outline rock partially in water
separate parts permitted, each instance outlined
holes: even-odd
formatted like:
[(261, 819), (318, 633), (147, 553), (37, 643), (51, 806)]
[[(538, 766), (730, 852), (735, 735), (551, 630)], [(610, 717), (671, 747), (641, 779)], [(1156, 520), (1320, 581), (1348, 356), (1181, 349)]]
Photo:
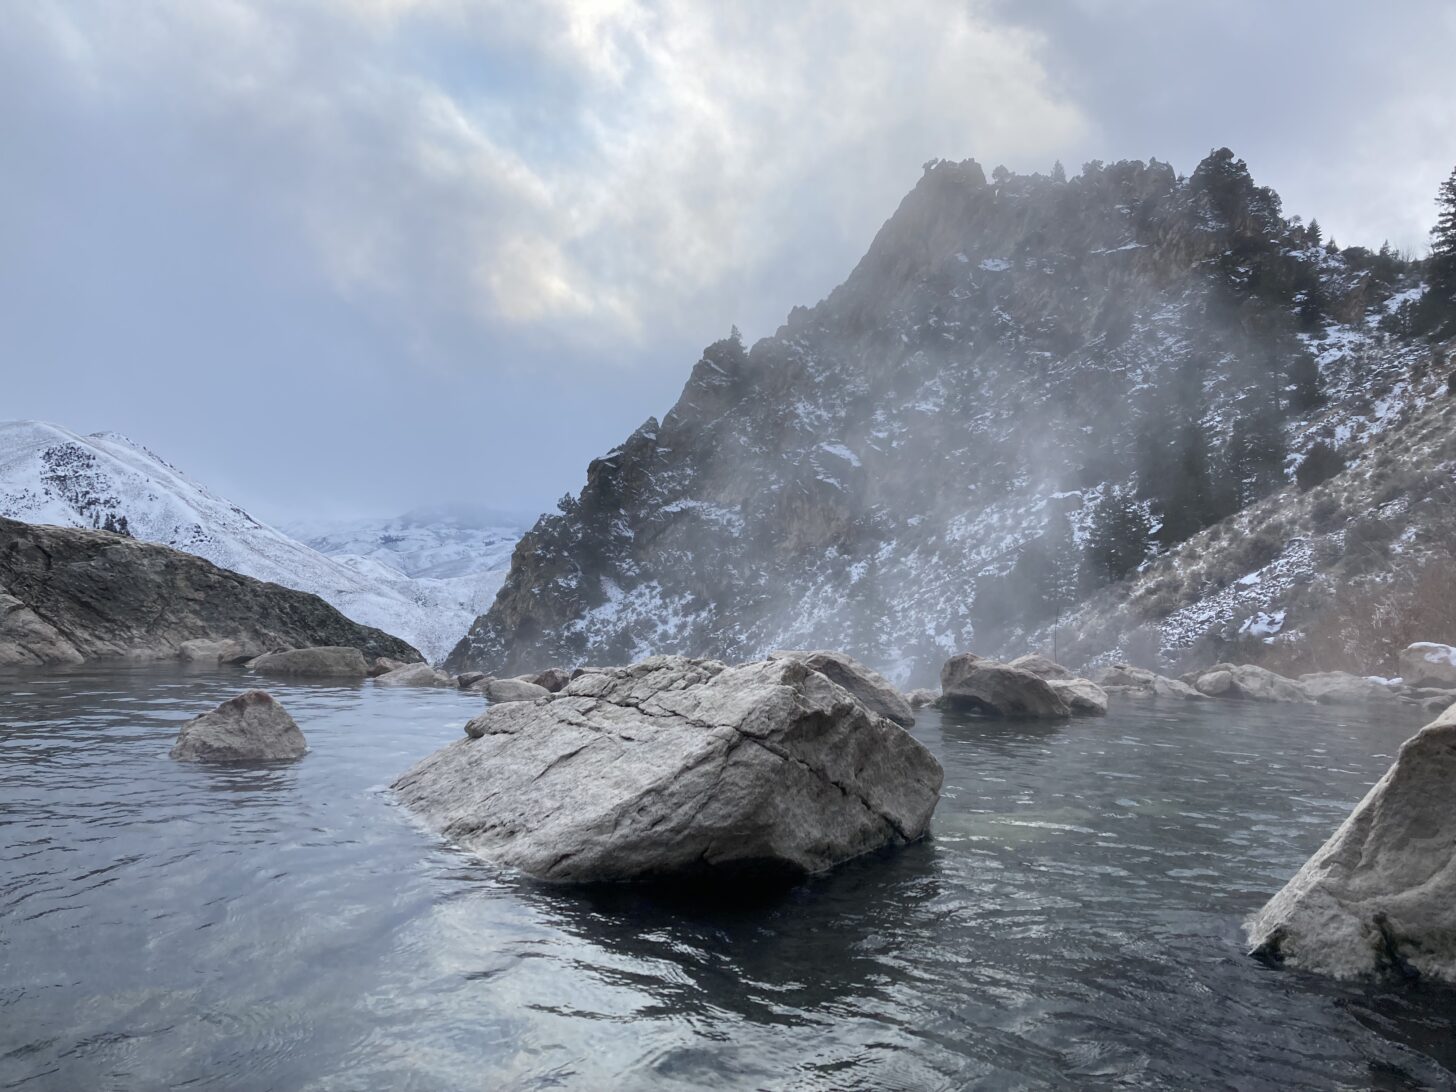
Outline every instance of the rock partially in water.
[(240, 641), (228, 639), (220, 640), (197, 639), (182, 642), (178, 648), (178, 659), (184, 662), (227, 664), (241, 663), (260, 655), (261, 649), (245, 647)]
[(656, 656), (635, 665), (581, 674), (550, 702), (495, 705), (470, 722), (469, 736), (428, 757), (394, 784), (401, 800), (446, 837), (481, 856), (547, 880), (580, 882), (731, 873), (766, 878), (817, 872), (884, 846), (908, 843), (925, 835), (944, 774), (934, 756), (902, 728), (866, 709), (852, 694), (797, 659), (778, 659), (730, 667), (714, 661)]
[(476, 671), (470, 671), (462, 673), (455, 677), (457, 686), (462, 689), (472, 689), (478, 684), (489, 678), (485, 673)]
[(266, 691), (254, 689), (223, 702), (214, 710), (196, 717), (183, 726), (170, 752), (171, 758), (182, 761), (229, 762), (297, 759), (307, 751), (305, 738), (290, 714)]
[(492, 704), (523, 702), (533, 702), (541, 698), (551, 697), (552, 692), (537, 684), (514, 678), (506, 679), (487, 679), (477, 684), (473, 689), (480, 689)]
[(1071, 716), (1071, 709), (1047, 681), (1030, 672), (1006, 664), (984, 659), (969, 653), (963, 653), (949, 659), (941, 670), (942, 706), (997, 717), (1024, 719), (1065, 718)]
[(890, 682), (873, 669), (842, 652), (826, 650), (809, 651), (778, 651), (771, 654), (771, 658), (787, 657), (800, 660), (847, 690), (871, 711), (887, 718), (904, 727), (913, 727), (915, 720), (911, 706)]
[(406, 666), (405, 662), (388, 657), (376, 657), (368, 667), (368, 677), (376, 678)]
[(396, 686), (444, 687), (456, 688), (456, 680), (450, 675), (421, 662), (401, 666), (375, 677), (375, 683), (379, 685)]
[(267, 653), (251, 661), (251, 668), (260, 673), (273, 675), (363, 679), (367, 676), (369, 667), (358, 648), (342, 646), (320, 646)]
[(1073, 716), (1102, 716), (1107, 714), (1109, 700), (1107, 692), (1101, 687), (1087, 679), (1078, 677), (1062, 679), (1050, 679), (1046, 680), (1051, 689), (1065, 702)]
[(0, 518), (0, 666), (71, 664), (110, 660), (175, 660), (188, 649), (213, 651), (235, 641), (241, 655), (249, 650), (317, 645), (348, 645), (367, 654), (421, 658), (411, 646), (379, 630), (353, 623), (317, 596), (242, 576), (180, 551), (106, 532), (29, 524)]
[(1313, 704), (1313, 697), (1297, 682), (1256, 665), (1221, 663), (1183, 676), (1195, 689), (1206, 696), (1211, 697), (1267, 702), (1305, 704)]
[(573, 676), (560, 668), (549, 668), (543, 671), (532, 674), (517, 676), (520, 680), (540, 686), (553, 693), (559, 692), (567, 686)]
[(1201, 700), (1205, 697), (1186, 682), (1127, 664), (1115, 664), (1101, 671), (1095, 681), (1108, 692), (1126, 696), (1188, 700)]
[(904, 696), (907, 703), (913, 709), (917, 709), (932, 706), (938, 701), (940, 696), (938, 692), (927, 688), (918, 688), (907, 692)]
[(1456, 687), (1456, 649), (1449, 645), (1427, 642), (1419, 642), (1410, 645), (1400, 653), (1399, 662), (1403, 681), (1409, 686), (1451, 688)]
[(1322, 704), (1340, 705), (1345, 704), (1394, 703), (1398, 701), (1398, 695), (1389, 686), (1366, 677), (1338, 671), (1302, 674), (1297, 682), (1311, 699)]
[(1247, 927), (1254, 954), (1309, 970), (1345, 978), (1392, 968), (1456, 984), (1456, 772), (1456, 709), (1451, 709), (1403, 745), (1395, 762), (1339, 829), (1280, 892), (1253, 918)]
[(1076, 677), (1071, 670), (1043, 655), (1034, 653), (1024, 655), (1009, 661), (1009, 666), (1030, 672), (1045, 680), (1068, 680)]

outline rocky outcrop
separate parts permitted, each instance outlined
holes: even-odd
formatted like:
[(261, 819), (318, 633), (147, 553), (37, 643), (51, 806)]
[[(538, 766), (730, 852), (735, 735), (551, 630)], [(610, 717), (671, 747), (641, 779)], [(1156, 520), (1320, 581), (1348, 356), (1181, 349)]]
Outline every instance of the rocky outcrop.
[(443, 687), (455, 688), (457, 684), (455, 678), (424, 663), (418, 663), (401, 666), (375, 677), (374, 681), (377, 685), (394, 686)]
[(254, 689), (223, 702), (216, 709), (195, 718), (183, 726), (170, 753), (172, 758), (182, 761), (223, 762), (286, 760), (299, 758), (307, 751), (305, 739), (296, 723), (283, 707), (265, 691)]
[(1088, 679), (1077, 677), (1063, 679), (1050, 679), (1046, 680), (1053, 692), (1066, 703), (1073, 716), (1102, 716), (1107, 714), (1109, 701), (1107, 692)]
[(250, 669), (262, 674), (324, 678), (363, 679), (367, 677), (369, 666), (357, 648), (342, 646), (323, 646), (278, 651), (265, 654), (249, 662)]
[(1430, 642), (1419, 642), (1410, 645), (1400, 653), (1399, 663), (1403, 681), (1409, 686), (1451, 688), (1456, 687), (1456, 647)]
[(551, 697), (552, 692), (537, 684), (519, 679), (486, 679), (471, 688), (481, 690), (492, 704), (516, 702), (531, 702), (543, 698)]
[(1387, 685), (1369, 678), (1345, 672), (1305, 673), (1298, 678), (1299, 685), (1309, 697), (1320, 704), (1339, 705), (1370, 704), (1394, 704), (1398, 699), (1397, 692)]
[(1072, 715), (1070, 706), (1054, 691), (1049, 683), (1030, 672), (965, 653), (955, 656), (946, 662), (941, 671), (941, 704), (947, 708), (995, 717), (1014, 718), (1065, 718)]
[(1131, 697), (1164, 698), (1180, 700), (1202, 700), (1205, 696), (1184, 681), (1157, 674), (1150, 670), (1126, 664), (1114, 664), (1097, 675), (1096, 682), (1108, 693)]
[(170, 660), (199, 653), (201, 642), (237, 645), (239, 655), (264, 649), (313, 645), (347, 645), (367, 655), (392, 655), (415, 661), (421, 657), (411, 646), (381, 631), (353, 623), (316, 596), (247, 578), (185, 553), (106, 532), (59, 528), (0, 519), (0, 666), (34, 666), (106, 660)]
[(1312, 704), (1313, 698), (1299, 683), (1261, 667), (1248, 664), (1219, 663), (1205, 669), (1189, 673), (1183, 678), (1200, 693), (1208, 697), (1279, 703)]
[(1247, 926), (1253, 951), (1262, 957), (1338, 977), (1352, 977), (1390, 968), (1456, 984), (1456, 807), (1456, 711), (1450, 710), (1404, 744), (1394, 763), (1329, 840)]
[(800, 660), (847, 690), (871, 711), (887, 718), (904, 727), (914, 726), (915, 719), (910, 705), (894, 686), (873, 669), (842, 652), (820, 650), (816, 651), (779, 651), (772, 653), (770, 658), (786, 657)]
[(905, 730), (872, 713), (840, 686), (796, 659), (778, 659), (730, 667), (711, 661), (658, 656), (634, 665), (580, 675), (550, 702), (495, 705), (470, 722), (468, 736), (427, 758), (394, 784), (399, 798), (445, 837), (482, 856), (547, 880), (576, 882), (719, 874), (766, 878), (817, 872), (880, 847), (911, 842), (925, 835), (944, 774), (933, 756)]

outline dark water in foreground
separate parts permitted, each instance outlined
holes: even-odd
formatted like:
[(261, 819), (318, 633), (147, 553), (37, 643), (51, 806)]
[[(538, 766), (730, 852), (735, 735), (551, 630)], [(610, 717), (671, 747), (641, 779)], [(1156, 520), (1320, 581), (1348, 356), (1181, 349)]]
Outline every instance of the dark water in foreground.
[(588, 895), (517, 881), (436, 842), (391, 804), (381, 787), (414, 760), (455, 737), (480, 699), (452, 692), (269, 684), (306, 731), (312, 750), (301, 763), (268, 769), (174, 765), (165, 754), (180, 721), (245, 687), (245, 675), (153, 669), (0, 680), (0, 1087), (297, 1089), (582, 1088), (1438, 1088), (1456, 1085), (1456, 994), (1426, 987), (1336, 985), (1245, 958), (1240, 925), (1320, 844), (1424, 718), (1233, 706), (1123, 706), (1106, 720), (1031, 727), (924, 717), (915, 732), (946, 764), (946, 790), (928, 843), (844, 868), (765, 905), (682, 908), (628, 888)]

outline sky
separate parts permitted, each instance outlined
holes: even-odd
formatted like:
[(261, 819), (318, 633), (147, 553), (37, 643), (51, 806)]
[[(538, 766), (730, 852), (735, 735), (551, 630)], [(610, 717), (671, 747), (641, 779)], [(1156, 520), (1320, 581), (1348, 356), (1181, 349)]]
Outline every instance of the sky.
[(1337, 241), (1424, 251), (1437, 187), (1456, 165), (1455, 6), (1446, 0), (1222, 0), (1216, 3), (1150, 0), (740, 0), (732, 4), (594, 0), (27, 0), (7, 7), (0, 36), (0, 418), (41, 418), (81, 432), (119, 430), (267, 521), (378, 516), (449, 502), (539, 512), (584, 483), (586, 463), (671, 406), (702, 348), (738, 325), (749, 341), (771, 334), (795, 304), (814, 304), (844, 278), (930, 158), (969, 158), (1023, 172), (1154, 155), (1186, 173), (1213, 147), (1231, 146), (1292, 213), (1316, 217)]

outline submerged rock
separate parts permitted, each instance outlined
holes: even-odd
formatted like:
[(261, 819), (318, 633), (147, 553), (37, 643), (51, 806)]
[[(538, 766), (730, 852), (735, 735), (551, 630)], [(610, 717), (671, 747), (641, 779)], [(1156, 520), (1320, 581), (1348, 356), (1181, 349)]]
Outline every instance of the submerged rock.
[(890, 682), (873, 669), (842, 652), (823, 650), (810, 651), (775, 651), (769, 658), (787, 657), (800, 660), (847, 690), (871, 711), (887, 718), (904, 727), (914, 726), (915, 719), (910, 705)]
[(1149, 670), (1126, 664), (1114, 664), (1101, 672), (1095, 681), (1107, 692), (1128, 696), (1160, 698), (1173, 698), (1183, 700), (1202, 700), (1205, 696), (1183, 681), (1158, 674)]
[(1339, 829), (1247, 926), (1254, 954), (1339, 978), (1393, 968), (1456, 984), (1456, 806), (1456, 709), (1451, 709), (1403, 745), (1395, 762)]
[(466, 737), (430, 756), (394, 783), (401, 800), (447, 838), (484, 857), (554, 881), (596, 881), (731, 872), (767, 877), (817, 872), (880, 847), (911, 842), (925, 835), (944, 773), (931, 753), (902, 728), (871, 712), (842, 687), (795, 659), (778, 659), (730, 667), (714, 661), (656, 656), (637, 664), (580, 675), (551, 702), (495, 705), (471, 721)]
[(214, 710), (196, 717), (183, 726), (170, 753), (172, 758), (183, 761), (228, 762), (296, 759), (307, 751), (305, 738), (293, 719), (282, 706), (265, 691), (254, 689), (223, 702)]
[(1344, 672), (1322, 672), (1301, 675), (1297, 681), (1309, 697), (1322, 704), (1333, 704), (1393, 703), (1398, 700), (1396, 693), (1388, 686), (1369, 678)]
[(941, 671), (942, 706), (994, 717), (1017, 718), (1065, 718), (1071, 716), (1071, 710), (1065, 700), (1054, 691), (1049, 683), (1031, 672), (966, 653), (948, 659)]
[(379, 685), (398, 686), (456, 687), (456, 682), (453, 677), (422, 662), (413, 664), (403, 665), (375, 677), (374, 682)]
[(531, 702), (541, 698), (550, 697), (552, 692), (537, 684), (519, 679), (485, 679), (473, 688), (481, 690), (492, 704), (519, 702)]
[(250, 667), (258, 673), (291, 676), (330, 677), (364, 679), (368, 673), (368, 665), (357, 648), (338, 646), (322, 646), (267, 653), (251, 661)]
[(1400, 653), (1399, 663), (1403, 680), (1407, 685), (1417, 687), (1456, 687), (1456, 647), (1429, 642), (1419, 642), (1410, 645)]
[(1313, 702), (1311, 695), (1297, 682), (1255, 665), (1220, 663), (1185, 676), (1194, 688), (1205, 696), (1265, 702), (1308, 704)]

